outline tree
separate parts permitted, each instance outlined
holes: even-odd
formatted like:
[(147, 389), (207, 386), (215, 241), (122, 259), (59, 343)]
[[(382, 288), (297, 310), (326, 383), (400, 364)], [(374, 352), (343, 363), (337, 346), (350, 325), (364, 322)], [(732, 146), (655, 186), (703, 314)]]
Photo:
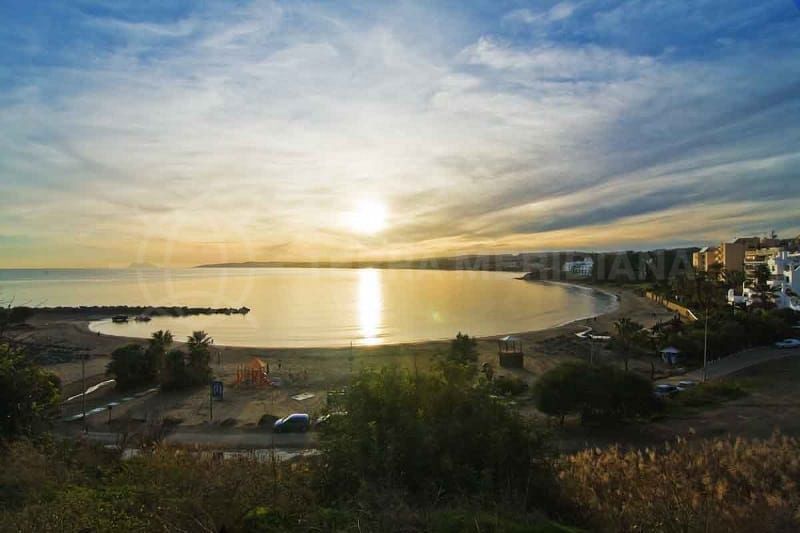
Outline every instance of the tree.
[(755, 289), (758, 294), (761, 303), (760, 307), (766, 309), (770, 308), (775, 304), (771, 299), (771, 295), (769, 292), (768, 282), (772, 276), (770, 271), (766, 264), (762, 264), (757, 265), (754, 273), (755, 281)]
[(173, 349), (165, 354), (163, 368), (160, 378), (162, 389), (166, 390), (183, 388), (191, 383), (190, 377), (187, 370), (187, 366), (185, 360), (185, 355), (180, 349)]
[(653, 396), (652, 385), (649, 381), (633, 373), (625, 372), (608, 365), (591, 365), (581, 362), (568, 362), (561, 364), (544, 374), (535, 385), (534, 392), (538, 409), (546, 414), (559, 417), (562, 424), (566, 415), (579, 413), (583, 422), (590, 420), (610, 420), (617, 421), (653, 413), (657, 406), (657, 402)]
[(210, 376), (210, 347), (213, 343), (213, 339), (205, 331), (195, 331), (192, 335), (188, 337), (187, 344), (189, 352), (189, 356), (188, 373), (193, 383), (198, 384), (207, 382)]
[(450, 360), (463, 364), (475, 363), (478, 359), (477, 340), (469, 335), (458, 332), (458, 333), (455, 339), (451, 341), (451, 346), (449, 356)]
[(152, 382), (156, 376), (156, 368), (152, 365), (148, 355), (142, 345), (138, 344), (129, 344), (114, 350), (111, 355), (111, 360), (107, 367), (107, 374), (113, 376), (116, 381), (116, 385), (119, 389), (123, 390), (147, 383)]
[(551, 416), (559, 417), (561, 426), (563, 426), (566, 415), (579, 412), (582, 406), (582, 395), (581, 390), (589, 384), (582, 381), (590, 376), (585, 369), (585, 364), (573, 362), (568, 362), (561, 364), (542, 375), (534, 386), (534, 392), (537, 408), (542, 412)]
[(715, 281), (721, 279), (724, 268), (723, 265), (718, 262), (714, 262), (714, 263), (708, 266), (707, 275), (709, 279)]
[(741, 293), (745, 279), (745, 276), (743, 272), (738, 270), (727, 270), (727, 269), (723, 271), (723, 277), (726, 284), (728, 288)]
[(615, 341), (619, 348), (624, 361), (625, 370), (628, 371), (629, 367), (629, 361), (633, 348), (637, 333), (642, 329), (642, 325), (627, 318), (621, 318), (613, 324), (617, 334)]
[(154, 369), (155, 375), (160, 376), (164, 370), (164, 361), (167, 350), (173, 341), (173, 336), (169, 330), (160, 330), (153, 333), (148, 343), (147, 354), (148, 364)]
[(60, 380), (53, 374), (45, 371), (35, 364), (21, 351), (14, 349), (3, 343), (0, 347), (0, 438), (5, 439), (34, 434), (45, 425), (57, 413), (59, 398)]
[[(543, 445), (538, 435), (533, 434), (518, 414), (490, 396), (488, 388), (475, 386), (475, 380), (449, 381), (439, 371), (416, 375), (393, 367), (379, 371), (365, 370), (355, 378), (342, 399), (342, 408), (348, 415), (335, 418), (321, 433), (320, 444), (326, 458), (319, 472), (324, 489), (335, 497), (356, 493), (362, 487), (379, 486), (402, 490), (421, 499), (439, 498), (444, 494), (453, 496), (488, 491), (536, 497), (536, 484), (546, 477), (539, 469)], [(442, 360), (441, 365), (464, 369), (466, 365)], [(452, 375), (463, 375), (458, 369)]]

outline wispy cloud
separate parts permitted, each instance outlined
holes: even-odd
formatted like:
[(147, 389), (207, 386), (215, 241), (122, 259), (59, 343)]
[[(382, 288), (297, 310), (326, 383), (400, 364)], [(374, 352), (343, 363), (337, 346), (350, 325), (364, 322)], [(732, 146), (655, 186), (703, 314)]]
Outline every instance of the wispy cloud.
[[(800, 198), (800, 90), (798, 10), (777, 0), (753, 5), (741, 0), (722, 12), (711, 2), (692, 9), (680, 2), (560, 2), (529, 11), (497, 6), (493, 12), (414, 5), (214, 3), (207, 6), (80, 3), (80, 8), (57, 6), (42, 20), (20, 7), (0, 33), (0, 163), (0, 234), (25, 235), (26, 243), (2, 243), (0, 264), (123, 264), (139, 259), (174, 264), (243, 259), (322, 259), (460, 253), (465, 251), (660, 245), (773, 229), (800, 233), (800, 219), (785, 209)], [(337, 221), (363, 198), (379, 199), (389, 207), (389, 230), (376, 236), (355, 235)]]

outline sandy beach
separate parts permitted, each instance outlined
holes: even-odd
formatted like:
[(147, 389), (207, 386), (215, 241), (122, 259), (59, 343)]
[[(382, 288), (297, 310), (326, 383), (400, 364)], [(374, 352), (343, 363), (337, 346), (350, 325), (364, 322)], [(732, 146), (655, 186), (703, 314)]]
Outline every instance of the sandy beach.
[[(437, 355), (448, 350), (449, 341), (429, 341), (417, 343), (346, 348), (271, 348), (214, 346), (212, 353), (212, 369), (214, 376), (226, 385), (225, 399), (214, 404), (213, 426), (256, 428), (260, 421), (298, 411), (315, 413), (323, 409), (327, 391), (343, 387), (352, 375), (363, 368), (392, 365), (425, 371)], [(498, 374), (514, 375), (532, 384), (539, 375), (562, 360), (588, 357), (589, 344), (575, 335), (589, 327), (600, 333), (612, 331), (614, 321), (624, 316), (648, 326), (672, 316), (666, 309), (625, 289), (601, 288), (617, 298), (616, 308), (605, 314), (538, 331), (515, 333), (522, 343), (525, 354), (525, 369), (498, 368), (496, 337), (480, 338), (478, 344), (481, 364), (488, 361)], [(30, 318), (28, 329), (22, 333), (28, 341), (41, 345), (68, 346), (89, 354), (85, 369), (88, 386), (104, 380), (110, 353), (117, 347), (133, 342), (142, 343), (146, 340), (102, 335), (91, 332), (88, 327), (90, 320), (102, 317), (78, 316), (66, 313)], [(117, 406), (112, 414), (112, 424), (166, 417), (186, 427), (209, 425), (208, 391), (203, 388), (193, 391), (165, 394), (154, 394)], [(234, 385), (237, 368), (249, 363), (255, 356), (269, 364), (272, 375), (280, 377), (283, 384), (281, 388)], [(47, 367), (62, 379), (64, 398), (76, 394), (82, 389), (80, 361), (52, 364)], [(88, 402), (91, 406), (102, 405), (118, 396), (112, 388), (92, 395)], [(90, 424), (102, 427), (108, 423), (105, 414), (90, 417)], [(595, 345), (595, 357), (605, 358), (613, 357), (603, 347)], [(314, 396), (300, 402), (290, 397), (305, 392)], [(79, 406), (74, 402), (63, 407), (66, 414), (74, 412)]]

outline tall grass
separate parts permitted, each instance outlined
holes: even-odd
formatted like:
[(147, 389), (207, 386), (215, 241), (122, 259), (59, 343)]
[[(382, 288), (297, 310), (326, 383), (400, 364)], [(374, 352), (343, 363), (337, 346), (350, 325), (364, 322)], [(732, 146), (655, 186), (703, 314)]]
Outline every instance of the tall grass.
[(584, 516), (593, 529), (604, 531), (716, 532), (753, 531), (800, 531), (800, 440), (777, 435), (765, 441), (754, 441), (723, 439), (698, 441), (679, 440), (661, 450), (627, 451), (616, 448), (605, 450), (587, 450), (565, 458), (560, 467), (560, 478), (563, 494)]

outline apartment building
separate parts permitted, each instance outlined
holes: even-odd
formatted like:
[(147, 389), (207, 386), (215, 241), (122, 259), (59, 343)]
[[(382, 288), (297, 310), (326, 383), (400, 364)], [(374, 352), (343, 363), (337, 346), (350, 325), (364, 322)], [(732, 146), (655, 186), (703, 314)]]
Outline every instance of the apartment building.
[(692, 261), (695, 270), (702, 271), (708, 271), (712, 265), (717, 264), (723, 269), (727, 271), (744, 271), (745, 253), (748, 247), (748, 242), (738, 242), (734, 241), (729, 243), (723, 242), (717, 247), (706, 247), (693, 254)]
[(778, 247), (769, 247), (767, 248), (755, 248), (746, 250), (744, 260), (744, 269), (746, 284), (751, 285), (755, 281), (758, 268), (762, 265), (768, 267), (768, 261), (782, 251), (782, 249)]
[(717, 248), (713, 247), (705, 247), (692, 254), (692, 265), (696, 271), (707, 271), (714, 262), (716, 257)]

